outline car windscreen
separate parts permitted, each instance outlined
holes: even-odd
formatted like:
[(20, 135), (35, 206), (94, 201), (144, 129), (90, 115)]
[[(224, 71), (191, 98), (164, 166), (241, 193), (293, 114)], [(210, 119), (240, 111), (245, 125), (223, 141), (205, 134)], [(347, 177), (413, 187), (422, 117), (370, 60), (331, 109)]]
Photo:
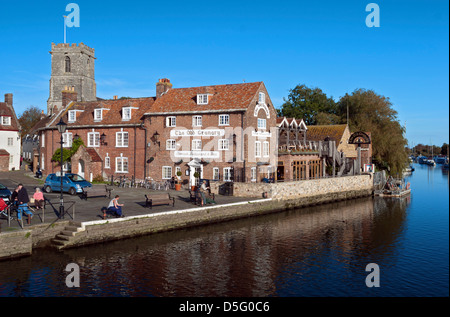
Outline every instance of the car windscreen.
[(85, 179), (79, 175), (75, 174), (70, 174), (72, 175), (67, 175), (68, 178), (74, 182), (81, 182), (85, 181)]
[(7, 189), (7, 187), (3, 186), (5, 185), (0, 184), (0, 190)]

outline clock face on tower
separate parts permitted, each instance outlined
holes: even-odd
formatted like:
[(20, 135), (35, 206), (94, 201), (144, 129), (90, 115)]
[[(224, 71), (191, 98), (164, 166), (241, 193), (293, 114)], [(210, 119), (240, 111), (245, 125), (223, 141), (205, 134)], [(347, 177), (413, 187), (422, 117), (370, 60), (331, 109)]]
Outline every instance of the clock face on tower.
[(361, 131), (360, 131), (353, 133), (350, 137), (348, 143), (351, 144), (370, 144), (371, 142), (370, 137), (365, 133)]

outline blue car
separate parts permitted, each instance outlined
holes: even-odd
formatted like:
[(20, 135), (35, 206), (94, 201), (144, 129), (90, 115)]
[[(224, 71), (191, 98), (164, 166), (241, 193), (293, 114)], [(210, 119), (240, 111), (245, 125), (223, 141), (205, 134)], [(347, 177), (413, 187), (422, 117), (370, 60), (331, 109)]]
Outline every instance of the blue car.
[[(93, 185), (84, 179), (84, 178), (77, 174), (69, 173), (65, 173), (63, 177), (63, 192), (67, 192), (72, 195), (83, 192), (82, 188), (86, 187), (90, 187)], [(45, 192), (50, 193), (53, 191), (61, 191), (61, 178), (59, 173), (57, 174), (53, 173), (48, 175), (46, 179), (44, 184), (44, 188)]]

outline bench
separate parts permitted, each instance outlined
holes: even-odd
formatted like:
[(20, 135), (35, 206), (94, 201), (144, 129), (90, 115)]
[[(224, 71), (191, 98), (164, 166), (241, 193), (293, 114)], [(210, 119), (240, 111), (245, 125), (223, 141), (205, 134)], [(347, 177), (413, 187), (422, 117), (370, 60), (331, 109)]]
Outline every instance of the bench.
[(146, 202), (145, 206), (151, 208), (155, 205), (163, 205), (167, 204), (168, 205), (172, 204), (173, 208), (175, 203), (175, 198), (170, 196), (167, 192), (162, 194), (158, 194), (150, 195), (149, 196), (145, 195), (146, 201)]
[(88, 197), (93, 197), (108, 196), (108, 198), (111, 198), (111, 193), (112, 189), (105, 185), (106, 186), (99, 186), (85, 187), (82, 189), (83, 191), (81, 195), (82, 197), (83, 198), (87, 200)]

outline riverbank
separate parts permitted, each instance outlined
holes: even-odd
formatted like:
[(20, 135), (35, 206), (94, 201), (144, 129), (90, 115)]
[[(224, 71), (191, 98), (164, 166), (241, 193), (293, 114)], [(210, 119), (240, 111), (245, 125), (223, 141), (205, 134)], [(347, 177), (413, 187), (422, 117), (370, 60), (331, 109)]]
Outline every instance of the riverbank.
[[(356, 176), (274, 184), (270, 191), (264, 188), (269, 197), (265, 199), (245, 198), (239, 201), (204, 207), (198, 207), (158, 210), (148, 213), (131, 215), (121, 218), (82, 221), (62, 220), (32, 225), (23, 230), (17, 228), (0, 233), (0, 259), (4, 259), (32, 254), (32, 249), (51, 246), (61, 250), (91, 244), (104, 242), (196, 226), (205, 225), (293, 209), (314, 205), (372, 195), (371, 176), (367, 175)], [(249, 195), (262, 197), (260, 189), (250, 189)], [(261, 185), (254, 184), (255, 188)]]

